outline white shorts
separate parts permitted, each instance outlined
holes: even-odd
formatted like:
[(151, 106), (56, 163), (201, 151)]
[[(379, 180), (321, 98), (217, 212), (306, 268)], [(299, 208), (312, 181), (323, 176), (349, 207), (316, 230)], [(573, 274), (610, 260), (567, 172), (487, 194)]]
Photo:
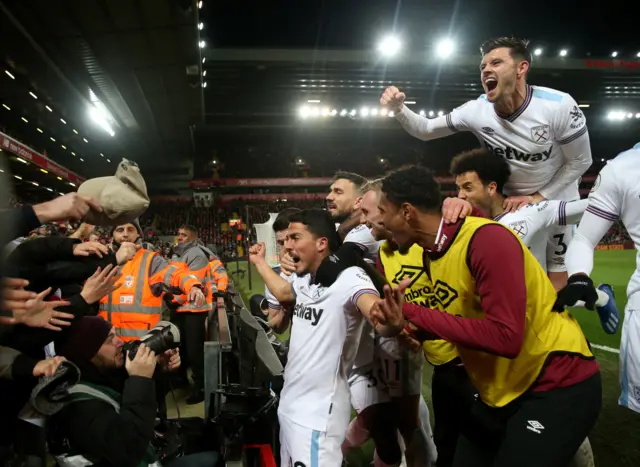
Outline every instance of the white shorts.
[(368, 407), (383, 402), (388, 402), (388, 397), (385, 392), (384, 388), (376, 373), (376, 365), (372, 363), (353, 370), (348, 379), (348, 381), (352, 408), (359, 414)]
[(632, 307), (629, 302), (626, 307), (622, 331), (620, 353), (620, 377), (621, 395), (619, 399), (619, 405), (623, 406), (640, 413), (640, 307)]
[(566, 272), (565, 259), (565, 255), (569, 244), (573, 238), (575, 230), (575, 225), (568, 225), (564, 226), (555, 226), (550, 229), (547, 244), (547, 272)]
[(390, 397), (395, 398), (421, 394), (422, 386), (422, 373), (425, 360), (423, 352), (415, 352), (401, 348), (396, 338), (391, 339), (380, 337), (378, 340), (376, 360), (379, 378), (382, 382), (383, 388)]
[(280, 467), (341, 467), (343, 458), (341, 447), (345, 437), (347, 425), (339, 427), (331, 423), (331, 418), (327, 425), (327, 431), (320, 431), (302, 426), (292, 421), (284, 415), (278, 414), (280, 429), (281, 459)]

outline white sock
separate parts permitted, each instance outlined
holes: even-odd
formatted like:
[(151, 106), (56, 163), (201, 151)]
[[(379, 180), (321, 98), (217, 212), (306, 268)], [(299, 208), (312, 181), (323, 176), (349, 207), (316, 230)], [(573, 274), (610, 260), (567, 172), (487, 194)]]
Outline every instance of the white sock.
[(419, 417), (423, 428), (428, 437), (433, 438), (433, 433), (432, 428), (430, 422), (430, 416), (428, 407), (425, 400), (421, 395), (419, 403)]
[(364, 426), (360, 419), (356, 416), (349, 424), (345, 438), (342, 445), (342, 449), (343, 457), (352, 448), (362, 446), (370, 437), (370, 433)]

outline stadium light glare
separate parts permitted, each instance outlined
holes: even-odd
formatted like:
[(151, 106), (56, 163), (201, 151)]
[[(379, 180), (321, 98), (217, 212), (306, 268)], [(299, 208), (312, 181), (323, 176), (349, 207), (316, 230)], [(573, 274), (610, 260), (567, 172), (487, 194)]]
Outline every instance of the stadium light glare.
[(434, 115), (434, 111), (430, 110), (428, 113), (429, 118), (430, 117), (433, 117)]
[[(90, 116), (95, 123), (112, 137), (116, 134), (115, 133), (111, 126), (109, 122), (111, 119), (110, 115), (99, 100), (98, 102), (94, 102), (89, 111)], [(87, 144), (88, 142), (85, 137), (83, 139)]]
[(25, 117), (21, 117), (22, 120), (26, 123), (28, 123), (28, 121)]
[(11, 74), (8, 70), (5, 70), (5, 72), (10, 78), (15, 80), (15, 76)]
[(56, 142), (56, 140), (52, 137), (50, 137), (50, 139), (52, 142)]
[(337, 109), (332, 109), (331, 112), (331, 116), (336, 116), (338, 112)]
[(633, 116), (633, 114), (631, 113), (627, 113), (626, 117), (628, 118), (632, 118)]
[(45, 107), (48, 111), (53, 112), (53, 110), (47, 105), (45, 105)]
[(356, 109), (352, 109), (350, 113), (350, 116), (354, 117), (357, 113)]
[(203, 30), (204, 26), (203, 22), (200, 22), (198, 26), (199, 31), (200, 30)]
[(68, 182), (69, 185), (73, 187), (77, 186), (72, 182)]
[(199, 47), (202, 48), (204, 48), (206, 46), (206, 42), (203, 40), (202, 39), (199, 43)]
[(32, 92), (30, 90), (29, 95), (31, 96), (35, 99), (37, 100), (38, 99), (36, 95)]
[(204, 70), (202, 76), (205, 77), (206, 77), (207, 71), (208, 70)]
[(198, 2), (198, 9), (201, 9), (203, 5), (203, 1), (201, 0)]
[(534, 51), (534, 55), (537, 56), (538, 56), (542, 55), (543, 51), (543, 49), (541, 48), (536, 48)]
[(568, 50), (566, 49), (561, 49), (559, 52), (559, 56), (564, 57), (566, 57), (568, 53)]
[(379, 42), (378, 47), (378, 52), (382, 55), (386, 57), (390, 57), (396, 55), (400, 50), (402, 45), (400, 41), (397, 37), (389, 35), (385, 37)]
[(625, 112), (619, 111), (610, 111), (607, 115), (608, 120), (618, 121), (623, 120), (625, 117)]
[(79, 159), (81, 160), (79, 161), (84, 162), (84, 159), (82, 158)]
[(614, 58), (618, 56), (618, 52), (617, 51), (613, 51), (611, 54), (611, 58), (612, 57)]
[(420, 116), (425, 117), (426, 115), (425, 111), (424, 110), (420, 110), (419, 113)]
[(589, 108), (590, 106), (590, 104), (579, 104), (578, 106), (581, 108)]
[(73, 131), (77, 136), (79, 134), (77, 130), (75, 129), (73, 129)]
[(311, 115), (315, 117), (319, 116), (320, 114), (320, 109), (316, 107), (312, 109), (311, 110)]
[(22, 177), (18, 176), (19, 175), (14, 175), (15, 178), (21, 180), (22, 180)]
[(205, 88), (207, 87), (207, 82), (205, 82), (207, 81), (203, 82), (202, 87)]
[(62, 118), (60, 119), (63, 124), (67, 124), (67, 122), (63, 119)]
[(388, 116), (388, 117), (393, 118), (395, 115), (393, 111), (389, 111)]
[(71, 154), (74, 156), (76, 156), (76, 153), (72, 151)]
[(6, 109), (10, 111), (11, 109), (10, 107), (5, 104), (2, 104), (2, 106)]
[(110, 159), (107, 159), (107, 162), (110, 163), (111, 162)]
[(454, 42), (450, 39), (442, 39), (436, 46), (436, 54), (441, 58), (446, 58), (452, 55), (454, 51), (455, 47)]
[(348, 112), (347, 109), (342, 109), (340, 113), (341, 118), (346, 116)]
[(48, 174), (48, 171), (44, 169), (41, 168), (40, 171), (46, 174)]
[(324, 107), (321, 112), (321, 115), (324, 116), (328, 116), (330, 113), (330, 109), (328, 107)]
[(100, 156), (104, 158), (105, 157), (103, 153), (100, 153)]
[(53, 192), (53, 190), (51, 188), (45, 187), (45, 189), (51, 192)]
[(31, 181), (30, 184), (31, 182), (34, 186), (38, 186), (40, 185), (36, 182)]
[(381, 108), (383, 109), (380, 109), (380, 116), (387, 116), (388, 112), (389, 111), (385, 108)]
[(321, 102), (320, 100), (314, 99), (310, 99), (306, 101), (309, 103), (316, 104)]
[(410, 101), (405, 101), (404, 104), (407, 105), (412, 105), (416, 104), (416, 101), (414, 101), (408, 100)]
[(640, 118), (640, 113), (636, 113), (635, 116), (636, 119)]
[(36, 128), (37, 131), (43, 134), (43, 130), (39, 129), (41, 128)]
[(61, 177), (57, 176), (57, 179), (61, 181), (63, 180)]
[(29, 163), (25, 160), (19, 157), (16, 157), (16, 160), (25, 164), (27, 164)]
[(371, 108), (370, 115), (373, 116), (377, 116), (378, 114), (378, 110), (377, 108), (373, 108), (372, 110)]
[(65, 150), (68, 148), (64, 145), (61, 145), (61, 147)]
[(440, 117), (444, 115), (444, 112), (441, 110), (439, 110), (437, 115)]
[(360, 109), (360, 116), (363, 117), (368, 117), (370, 111), (368, 107), (364, 107)]

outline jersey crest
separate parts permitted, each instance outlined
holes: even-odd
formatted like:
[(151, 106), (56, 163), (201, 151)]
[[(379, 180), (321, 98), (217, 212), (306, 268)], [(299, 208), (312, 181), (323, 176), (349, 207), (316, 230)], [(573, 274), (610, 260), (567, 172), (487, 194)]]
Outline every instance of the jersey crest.
[(528, 233), (528, 228), (527, 224), (525, 220), (520, 220), (522, 221), (516, 221), (508, 224), (508, 227), (516, 233), (520, 239), (523, 239)]
[(131, 275), (127, 275), (125, 278), (124, 284), (125, 288), (129, 288), (133, 287), (134, 281), (134, 277)]
[(549, 141), (550, 137), (550, 125), (541, 125), (535, 126), (531, 128), (531, 137), (534, 142), (539, 144), (543, 144)]

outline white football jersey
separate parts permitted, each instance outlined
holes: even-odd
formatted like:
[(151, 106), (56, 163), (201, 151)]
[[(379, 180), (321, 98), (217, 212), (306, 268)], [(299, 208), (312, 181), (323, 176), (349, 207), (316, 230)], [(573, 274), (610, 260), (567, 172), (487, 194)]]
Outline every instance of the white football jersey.
[[(265, 297), (267, 301), (269, 308), (276, 310), (282, 309), (279, 302), (266, 285), (265, 286)], [(295, 272), (288, 276), (281, 271), (279, 272), (280, 277), (284, 279), (290, 283), (291, 283), (295, 280), (296, 276)], [(278, 266), (277, 268), (273, 268), (276, 272), (280, 269)]]
[(297, 300), (292, 318), (292, 329), (287, 363), (284, 372), (284, 382), (278, 411), (301, 426), (325, 432), (329, 415), (337, 417), (337, 423), (343, 423), (345, 431), (350, 419), (350, 400), (348, 377), (352, 369), (365, 319), (356, 306), (357, 299), (363, 294), (378, 294), (371, 280), (361, 268), (351, 266), (341, 273), (335, 283), (329, 289), (311, 282), (311, 274), (296, 278), (291, 284)]
[[(569, 201), (579, 199), (578, 180), (591, 164), (591, 160), (585, 116), (575, 101), (569, 94), (548, 88), (536, 86), (527, 86), (527, 94), (523, 105), (510, 116), (499, 115), (483, 93), (476, 101), (469, 101), (446, 115), (432, 119), (423, 118), (404, 107), (402, 111), (396, 114), (396, 118), (409, 133), (418, 138), (426, 140), (447, 136), (460, 131), (469, 131), (475, 134), (481, 143), (496, 155), (505, 158), (510, 165), (512, 174), (504, 189), (507, 195), (530, 195), (539, 191), (545, 198)], [(585, 136), (587, 154), (579, 154), (584, 160), (570, 170), (563, 154), (563, 147)]]
[[(583, 200), (570, 202), (551, 200), (547, 200), (539, 203), (527, 205), (514, 213), (506, 212), (494, 219), (514, 231), (538, 261), (546, 272), (547, 268), (547, 243), (550, 226), (565, 225), (578, 224), (588, 205), (588, 199)], [(560, 250), (557, 254), (565, 254), (570, 239), (564, 239), (563, 234), (559, 234), (554, 237)]]
[[(593, 239), (595, 245), (608, 230), (613, 222), (620, 218), (625, 227), (638, 252), (636, 259), (636, 270), (633, 274), (628, 285), (627, 292), (629, 300), (628, 307), (640, 307), (640, 183), (640, 142), (632, 149), (622, 153), (608, 163), (599, 174), (588, 198), (589, 204), (585, 214), (585, 221), (588, 217), (591, 229), (599, 237)], [(568, 270), (570, 274), (574, 273), (574, 264), (579, 264), (585, 258), (573, 258), (570, 252), (567, 257)]]
[(364, 253), (364, 259), (371, 264), (375, 264), (382, 241), (377, 241), (371, 233), (371, 229), (364, 224), (360, 224), (348, 232), (345, 237), (343, 243), (354, 243), (360, 246)]

